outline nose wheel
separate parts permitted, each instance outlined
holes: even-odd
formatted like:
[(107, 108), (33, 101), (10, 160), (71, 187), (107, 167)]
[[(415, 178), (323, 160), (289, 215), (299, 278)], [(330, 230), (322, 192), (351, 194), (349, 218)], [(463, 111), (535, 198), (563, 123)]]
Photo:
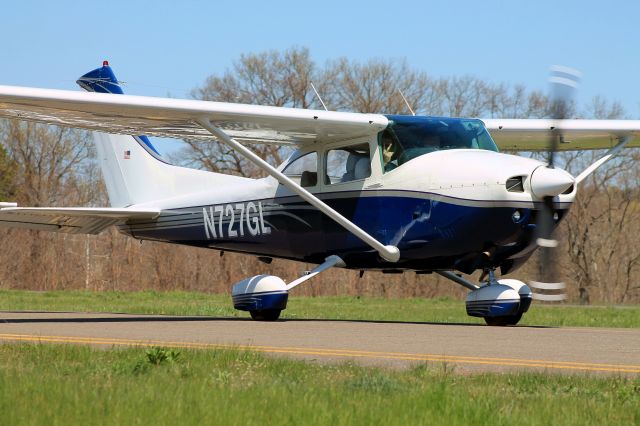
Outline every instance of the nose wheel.
[(518, 313), (518, 314), (500, 317), (484, 317), (486, 324), (490, 326), (502, 326), (500, 327), (509, 326), (515, 326), (521, 319), (524, 313)]
[(250, 311), (251, 318), (256, 321), (272, 322), (278, 320), (281, 313), (281, 309), (264, 309), (262, 310), (254, 310)]

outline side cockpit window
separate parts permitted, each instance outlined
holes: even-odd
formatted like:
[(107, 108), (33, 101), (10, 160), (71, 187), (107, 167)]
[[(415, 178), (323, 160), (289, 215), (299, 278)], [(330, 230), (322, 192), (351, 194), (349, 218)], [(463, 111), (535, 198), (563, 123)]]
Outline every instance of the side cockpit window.
[(317, 163), (318, 157), (315, 151), (303, 155), (290, 162), (283, 170), (283, 174), (300, 184), (303, 187), (312, 187), (316, 186), (318, 182)]
[(371, 175), (370, 151), (370, 147), (368, 143), (360, 144), (328, 150), (326, 157), (326, 171), (325, 184), (334, 184), (361, 180), (367, 178)]

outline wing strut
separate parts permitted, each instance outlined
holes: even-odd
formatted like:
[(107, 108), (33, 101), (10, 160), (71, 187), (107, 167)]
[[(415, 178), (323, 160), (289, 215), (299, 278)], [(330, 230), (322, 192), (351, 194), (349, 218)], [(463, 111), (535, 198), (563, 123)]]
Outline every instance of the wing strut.
[(623, 136), (617, 145), (609, 150), (605, 155), (582, 172), (574, 179), (577, 185), (598, 168), (612, 158), (630, 142), (633, 136)]
[(222, 141), (240, 153), (249, 160), (265, 171), (283, 185), (328, 216), (378, 252), (384, 260), (395, 263), (400, 259), (400, 253), (397, 247), (390, 245), (384, 245), (374, 238), (369, 234), (292, 180), (262, 159), (250, 150), (232, 138), (220, 129), (212, 125), (209, 120), (205, 118), (197, 119), (197, 124), (208, 131), (218, 139)]

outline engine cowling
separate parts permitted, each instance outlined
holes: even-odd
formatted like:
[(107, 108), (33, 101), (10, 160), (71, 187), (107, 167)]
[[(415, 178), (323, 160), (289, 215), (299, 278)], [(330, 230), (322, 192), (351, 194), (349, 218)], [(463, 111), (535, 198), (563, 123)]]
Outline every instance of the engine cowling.
[(232, 296), (234, 308), (238, 310), (249, 311), (278, 310), (282, 310), (286, 308), (288, 297), (288, 292), (286, 284), (282, 279), (276, 276), (268, 275), (258, 275), (243, 280), (235, 284), (232, 289)]

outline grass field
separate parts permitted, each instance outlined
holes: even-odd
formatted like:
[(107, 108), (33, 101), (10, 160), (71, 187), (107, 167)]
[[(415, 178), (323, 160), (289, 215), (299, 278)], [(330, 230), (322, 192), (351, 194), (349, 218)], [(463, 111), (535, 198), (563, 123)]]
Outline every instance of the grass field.
[(265, 357), (256, 353), (232, 351), (203, 351), (130, 348), (103, 350), (80, 346), (2, 344), (0, 348), (0, 423), (9, 425), (30, 424), (207, 424), (253, 425), (276, 424), (386, 425), (390, 424), (507, 425), (561, 424), (566, 425), (640, 424), (640, 378), (546, 375), (541, 373), (489, 374), (466, 376), (453, 373), (452, 367), (425, 364), (406, 370), (398, 370), (363, 367), (350, 364), (320, 365), (291, 360)]
[[(156, 314), (224, 316), (249, 316), (244, 312), (238, 312), (233, 309), (230, 296), (199, 293), (175, 292), (85, 292), (73, 291), (37, 292), (10, 290), (0, 290), (0, 310), (88, 311), (95, 312), (118, 312)], [(445, 298), (433, 299), (390, 299), (366, 297), (297, 297), (292, 293), (287, 310), (283, 311), (283, 319), (336, 319), (452, 323), (485, 323), (480, 319), (469, 317), (465, 313), (464, 301)], [(595, 306), (547, 305), (534, 303), (529, 312), (525, 314), (519, 325), (558, 326), (623, 327), (640, 328), (640, 306)]]

